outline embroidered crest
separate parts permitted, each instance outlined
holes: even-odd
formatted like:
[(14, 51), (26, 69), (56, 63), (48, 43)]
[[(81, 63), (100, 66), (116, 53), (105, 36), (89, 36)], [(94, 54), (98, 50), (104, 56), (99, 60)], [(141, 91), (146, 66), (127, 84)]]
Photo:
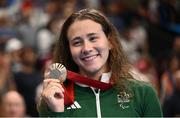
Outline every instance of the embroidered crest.
[(130, 101), (131, 96), (125, 92), (120, 92), (117, 96), (117, 100), (120, 105), (121, 108), (124, 109), (129, 108), (129, 105), (128, 104)]

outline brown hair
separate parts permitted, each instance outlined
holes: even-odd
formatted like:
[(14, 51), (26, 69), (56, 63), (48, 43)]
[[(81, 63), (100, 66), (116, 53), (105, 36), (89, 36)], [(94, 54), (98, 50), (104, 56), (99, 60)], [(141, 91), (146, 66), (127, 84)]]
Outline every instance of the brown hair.
[(122, 83), (117, 81), (119, 81), (126, 78), (132, 78), (132, 77), (129, 73), (129, 64), (127, 60), (127, 58), (124, 53), (121, 45), (119, 41), (120, 39), (119, 40), (120, 37), (117, 31), (113, 25), (103, 14), (96, 10), (92, 9), (84, 9), (77, 12), (71, 14), (71, 15), (65, 22), (62, 27), (60, 36), (55, 49), (54, 58), (54, 62), (62, 63), (67, 69), (75, 72), (79, 72), (78, 67), (74, 62), (72, 58), (69, 46), (68, 38), (67, 37), (67, 33), (70, 26), (72, 24), (77, 21), (88, 19), (89, 19), (98, 23), (101, 25), (103, 30), (105, 34), (108, 38), (112, 46), (112, 50), (111, 48), (110, 53), (108, 60), (108, 65), (110, 69), (112, 72), (112, 77), (115, 81), (115, 82)]

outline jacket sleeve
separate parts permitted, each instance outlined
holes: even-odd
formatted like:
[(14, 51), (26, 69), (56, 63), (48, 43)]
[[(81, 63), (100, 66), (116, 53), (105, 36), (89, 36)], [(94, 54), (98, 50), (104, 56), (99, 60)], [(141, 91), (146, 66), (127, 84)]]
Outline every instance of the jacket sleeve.
[(143, 97), (143, 117), (162, 117), (162, 112), (161, 105), (159, 101), (159, 97), (158, 99), (157, 94), (155, 90), (151, 85), (146, 85), (148, 86), (144, 86), (143, 91), (144, 91), (143, 94), (144, 94)]

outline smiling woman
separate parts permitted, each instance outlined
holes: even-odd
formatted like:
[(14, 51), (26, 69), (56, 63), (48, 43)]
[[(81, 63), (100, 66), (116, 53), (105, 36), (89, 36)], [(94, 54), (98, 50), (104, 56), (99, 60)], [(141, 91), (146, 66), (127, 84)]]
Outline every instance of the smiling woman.
[(74, 23), (69, 27), (68, 34), (69, 45), (73, 60), (77, 64), (79, 68), (79, 72), (86, 76), (90, 77), (96, 80), (99, 80), (101, 75), (103, 72), (107, 72), (109, 71), (108, 68), (107, 61), (111, 47), (110, 48), (110, 43), (102, 29), (101, 25), (91, 20), (81, 20), (83, 21), (78, 21)]
[[(130, 66), (123, 51), (122, 47), (119, 41), (119, 35), (115, 28), (103, 14), (93, 9), (84, 9), (79, 11), (72, 14), (65, 22), (61, 30), (61, 34), (57, 43), (54, 55), (54, 63), (61, 63), (66, 67), (68, 71), (74, 71), (67, 74), (67, 79), (64, 84), (64, 85), (60, 83), (60, 80), (52, 78), (46, 77), (43, 83), (42, 99), (40, 104), (39, 109), (40, 116), (85, 117), (132, 117), (146, 117), (150, 116), (161, 117), (162, 115), (161, 108), (154, 88), (150, 85), (141, 81), (135, 80), (130, 73)], [(74, 101), (71, 103), (66, 105), (66, 98), (67, 100), (66, 92), (69, 93), (70, 97)], [(74, 79), (68, 79), (74, 74)]]

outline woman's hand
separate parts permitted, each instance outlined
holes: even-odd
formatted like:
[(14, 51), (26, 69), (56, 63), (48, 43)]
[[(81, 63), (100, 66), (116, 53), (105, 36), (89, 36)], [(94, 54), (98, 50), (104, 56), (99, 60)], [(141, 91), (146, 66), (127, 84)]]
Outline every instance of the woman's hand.
[(47, 78), (49, 79), (44, 79), (43, 84), (43, 90), (41, 95), (44, 100), (52, 111), (57, 112), (64, 112), (64, 89), (60, 82), (61, 81), (57, 79)]

